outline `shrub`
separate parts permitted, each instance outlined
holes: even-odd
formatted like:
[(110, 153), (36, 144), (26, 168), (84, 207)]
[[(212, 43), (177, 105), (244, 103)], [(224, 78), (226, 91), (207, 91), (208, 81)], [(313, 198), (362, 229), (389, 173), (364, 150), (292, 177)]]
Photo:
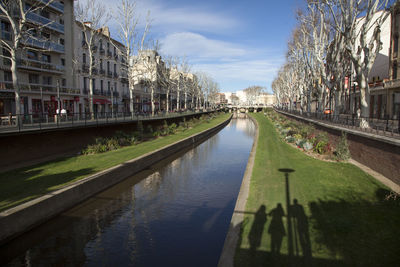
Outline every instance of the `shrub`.
[(323, 154), (325, 150), (325, 145), (326, 147), (327, 143), (323, 141), (319, 141), (316, 145), (315, 144), (314, 151), (320, 154)]
[(298, 134), (294, 134), (293, 137), (297, 140), (302, 140), (302, 135), (297, 133)]
[(174, 123), (172, 123), (172, 124), (168, 126), (168, 130), (169, 134), (173, 134), (175, 133), (177, 129), (177, 125)]
[(108, 151), (115, 150), (119, 148), (120, 148), (120, 146), (117, 139), (113, 138), (109, 138), (111, 139), (108, 139), (106, 144), (107, 150)]
[(293, 143), (297, 140), (292, 136), (287, 136), (285, 139), (286, 141), (290, 143)]
[(320, 142), (328, 143), (329, 141), (328, 137), (326, 132), (322, 132), (318, 133), (316, 137), (316, 141), (317, 143)]
[(344, 132), (342, 132), (342, 134), (336, 147), (336, 153), (335, 151), (336, 157), (340, 160), (346, 160), (350, 158), (350, 153), (347, 141), (347, 134)]
[(303, 149), (308, 150), (306, 151), (313, 149), (313, 147), (312, 143), (311, 143), (307, 141), (303, 144)]

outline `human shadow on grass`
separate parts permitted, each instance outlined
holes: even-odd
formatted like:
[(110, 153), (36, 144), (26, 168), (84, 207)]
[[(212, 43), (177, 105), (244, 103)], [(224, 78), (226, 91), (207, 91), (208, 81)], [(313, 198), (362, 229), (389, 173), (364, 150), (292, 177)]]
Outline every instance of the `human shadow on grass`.
[(400, 201), (395, 199), (387, 199), (391, 192), (381, 188), (376, 191), (376, 200), (366, 200), (361, 196), (354, 195), (354, 192), (347, 192), (352, 195), (350, 200), (341, 198), (326, 200), (320, 200), (309, 203), (314, 230), (316, 233), (316, 242), (327, 247), (333, 255), (342, 257), (347, 266), (398, 266), (400, 259)]
[(35, 169), (30, 171), (27, 167), (20, 169), (5, 173), (0, 178), (0, 183), (2, 190), (0, 190), (0, 202), (5, 203), (0, 207), (0, 211), (15, 206), (39, 196), (53, 191), (52, 187), (64, 184), (78, 177), (88, 175), (95, 171), (91, 168), (85, 168), (74, 171), (70, 171), (38, 177), (35, 177), (43, 171), (43, 169)]

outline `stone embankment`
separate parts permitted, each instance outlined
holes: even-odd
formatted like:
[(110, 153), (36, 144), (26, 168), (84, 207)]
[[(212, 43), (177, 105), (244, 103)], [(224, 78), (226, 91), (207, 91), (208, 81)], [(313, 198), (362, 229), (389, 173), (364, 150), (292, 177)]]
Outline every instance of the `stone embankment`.
[(229, 123), (231, 118), (216, 126), (152, 152), (146, 154), (90, 176), (76, 182), (59, 190), (47, 194), (43, 196), (0, 213), (0, 244), (4, 243), (13, 238), (46, 221), (92, 196), (145, 169), (159, 161), (183, 149), (191, 146), (205, 140), (219, 131)]

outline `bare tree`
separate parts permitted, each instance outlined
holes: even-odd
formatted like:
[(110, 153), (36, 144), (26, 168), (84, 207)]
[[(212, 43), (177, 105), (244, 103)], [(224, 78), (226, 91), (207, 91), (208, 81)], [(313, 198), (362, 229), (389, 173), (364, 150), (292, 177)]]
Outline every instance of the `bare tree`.
[(344, 46), (354, 67), (356, 78), (360, 89), (361, 103), (361, 113), (362, 117), (360, 127), (367, 128), (370, 126), (365, 118), (369, 116), (370, 91), (368, 84), (368, 77), (377, 56), (382, 46), (380, 35), (381, 27), (391, 12), (385, 10), (388, 4), (388, 0), (381, 1), (379, 0), (357, 1), (353, 0), (339, 0), (335, 1), (327, 1), (333, 23), (332, 24), (334, 28), (341, 36), (344, 42)]
[[(29, 19), (34, 13), (42, 10), (51, 4), (54, 0), (50, 0), (46, 4), (37, 2), (30, 4), (25, 4), (25, 1), (19, 0), (0, 0), (0, 18), (10, 23), (11, 35), (6, 39), (0, 39), (1, 44), (7, 53), (0, 56), (10, 61), (11, 65), (12, 81), (15, 94), (15, 106), (17, 118), (16, 123), (18, 126), (20, 123), (21, 108), (20, 103), (20, 89), (18, 63), (21, 59), (21, 55), (24, 48), (23, 44), (29, 44), (30, 41), (37, 40), (36, 33), (51, 23), (39, 24), (34, 22)], [(44, 48), (43, 50), (48, 50)]]
[(75, 8), (75, 17), (78, 23), (82, 29), (82, 47), (87, 48), (89, 65), (81, 66), (88, 69), (89, 89), (89, 111), (93, 120), (94, 118), (94, 106), (93, 97), (94, 93), (93, 90), (94, 86), (93, 81), (94, 73), (96, 68), (96, 64), (100, 64), (95, 60), (94, 54), (97, 49), (97, 43), (101, 37), (103, 29), (110, 18), (110, 13), (108, 13), (106, 7), (100, 1), (96, 0), (87, 0), (84, 2), (78, 2)]
[(254, 105), (256, 101), (257, 98), (264, 89), (264, 87), (254, 85), (256, 86), (251, 86), (244, 89), (244, 91), (246, 95), (248, 103), (246, 103), (250, 106)]
[(120, 52), (123, 54), (124, 62), (121, 66), (128, 75), (128, 84), (130, 100), (130, 112), (133, 119), (134, 113), (134, 91), (135, 85), (139, 84), (140, 77), (135, 75), (140, 73), (135, 72), (134, 66), (138, 58), (134, 55), (139, 51), (145, 49), (147, 37), (150, 29), (151, 23), (150, 12), (148, 11), (144, 28), (141, 32), (139, 28), (140, 17), (137, 11), (137, 4), (135, 0), (121, 0), (120, 4), (116, 8), (113, 14), (114, 20), (118, 23), (119, 27), (118, 35), (120, 39), (125, 47), (125, 50)]

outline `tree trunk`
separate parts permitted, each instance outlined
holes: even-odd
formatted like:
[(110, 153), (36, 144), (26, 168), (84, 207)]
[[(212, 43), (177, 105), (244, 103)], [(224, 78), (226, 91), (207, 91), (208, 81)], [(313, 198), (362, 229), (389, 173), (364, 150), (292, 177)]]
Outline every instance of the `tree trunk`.
[(92, 80), (91, 75), (89, 75), (89, 110), (91, 115), (91, 119), (93, 120), (95, 119), (94, 112), (93, 94), (93, 78)]
[(13, 86), (15, 93), (15, 99), (16, 119), (16, 126), (19, 127), (22, 121), (20, 115), (21, 117), (21, 110), (20, 97), (19, 78), (15, 51), (11, 51), (11, 68), (12, 76)]
[(154, 116), (154, 108), (155, 110), (154, 101), (154, 88), (152, 85), (151, 90), (151, 115)]
[(178, 80), (177, 95), (177, 110), (180, 110), (180, 89), (179, 87), (180, 85)]
[(188, 89), (185, 89), (184, 94), (184, 108), (186, 111), (187, 107), (187, 91), (186, 90)]
[(368, 128), (370, 127), (367, 119), (369, 116), (369, 111), (370, 94), (367, 81), (367, 77), (366, 76), (361, 74), (360, 76), (359, 74), (360, 93), (361, 105), (361, 114), (360, 127), (363, 128)]
[(133, 120), (134, 114), (134, 101), (133, 103), (134, 99), (133, 100), (134, 96), (133, 93), (134, 85), (131, 89), (131, 83), (129, 83), (128, 87), (129, 85), (130, 101), (130, 111), (131, 117)]
[(166, 112), (168, 115), (169, 111), (169, 88), (168, 86), (166, 93)]

